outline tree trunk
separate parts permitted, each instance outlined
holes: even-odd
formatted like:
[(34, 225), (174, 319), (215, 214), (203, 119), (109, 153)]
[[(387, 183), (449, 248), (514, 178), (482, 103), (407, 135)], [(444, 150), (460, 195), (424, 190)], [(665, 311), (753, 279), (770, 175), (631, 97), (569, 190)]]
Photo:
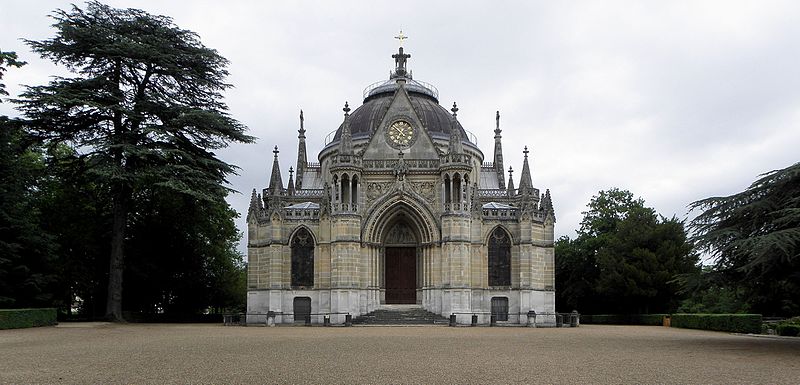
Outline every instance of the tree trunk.
[(128, 210), (129, 193), (129, 189), (123, 186), (119, 186), (113, 197), (113, 217), (112, 232), (111, 253), (109, 263), (109, 278), (105, 318), (110, 321), (115, 322), (123, 322), (122, 311), (122, 286), (124, 266), (124, 246), (125, 234)]

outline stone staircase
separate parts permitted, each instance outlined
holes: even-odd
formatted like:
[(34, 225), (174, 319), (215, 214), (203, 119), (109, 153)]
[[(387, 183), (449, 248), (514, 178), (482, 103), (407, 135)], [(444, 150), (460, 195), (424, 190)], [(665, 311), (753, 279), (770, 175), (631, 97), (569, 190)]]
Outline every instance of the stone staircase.
[(420, 305), (381, 305), (379, 308), (372, 312), (360, 316), (352, 320), (353, 325), (429, 325), (433, 324), (442, 325), (448, 325), (449, 321), (447, 318), (424, 310)]

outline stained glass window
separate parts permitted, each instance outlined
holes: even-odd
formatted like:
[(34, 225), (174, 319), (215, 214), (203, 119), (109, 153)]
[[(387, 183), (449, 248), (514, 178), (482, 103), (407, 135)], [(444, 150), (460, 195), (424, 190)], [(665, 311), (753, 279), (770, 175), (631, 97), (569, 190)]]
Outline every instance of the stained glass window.
[(488, 282), (489, 286), (511, 286), (511, 242), (507, 233), (502, 228), (497, 228), (491, 233), (488, 244)]
[(297, 231), (292, 239), (291, 246), (291, 286), (298, 286), (313, 287), (314, 283), (314, 243), (310, 233), (306, 229), (302, 228)]

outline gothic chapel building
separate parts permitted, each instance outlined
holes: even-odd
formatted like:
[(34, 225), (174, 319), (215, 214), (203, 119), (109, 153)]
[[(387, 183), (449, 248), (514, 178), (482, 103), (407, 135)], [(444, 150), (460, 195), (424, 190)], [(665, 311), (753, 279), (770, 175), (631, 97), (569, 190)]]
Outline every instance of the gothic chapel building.
[(352, 112), (345, 102), (343, 122), (318, 155), (318, 162), (308, 162), (302, 111), (300, 115), (296, 169), (289, 169), (288, 185), (283, 183), (276, 150), (269, 185), (259, 194), (253, 189), (248, 215), (248, 272), (247, 321), (264, 323), (268, 312), (274, 312), (277, 324), (303, 320), (310, 312), (312, 323), (321, 323), (327, 314), (333, 323), (343, 323), (347, 313), (356, 318), (388, 304), (416, 304), (428, 311), (448, 317), (456, 313), (458, 323), (470, 323), (472, 314), (478, 314), (478, 323), (488, 323), (493, 311), (499, 321), (527, 323), (526, 312), (554, 313), (554, 212), (549, 190), (543, 194), (533, 186), (527, 148), (518, 187), (514, 186), (511, 170), (506, 184), (498, 112), (492, 156), (489, 160), (458, 121), (456, 104), (449, 112), (439, 104), (438, 91), (432, 85), (413, 79), (406, 65), (409, 57), (402, 48), (393, 56), (396, 66), (389, 79), (373, 84), (365, 89), (363, 104)]

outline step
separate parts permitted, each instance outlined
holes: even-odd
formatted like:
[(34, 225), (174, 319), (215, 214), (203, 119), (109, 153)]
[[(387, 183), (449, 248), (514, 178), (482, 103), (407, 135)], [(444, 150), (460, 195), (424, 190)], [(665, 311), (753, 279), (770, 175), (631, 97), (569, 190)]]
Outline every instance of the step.
[(418, 305), (383, 305), (374, 311), (357, 317), (353, 321), (353, 325), (412, 325), (435, 324), (447, 324), (448, 320), (444, 317), (427, 311)]

